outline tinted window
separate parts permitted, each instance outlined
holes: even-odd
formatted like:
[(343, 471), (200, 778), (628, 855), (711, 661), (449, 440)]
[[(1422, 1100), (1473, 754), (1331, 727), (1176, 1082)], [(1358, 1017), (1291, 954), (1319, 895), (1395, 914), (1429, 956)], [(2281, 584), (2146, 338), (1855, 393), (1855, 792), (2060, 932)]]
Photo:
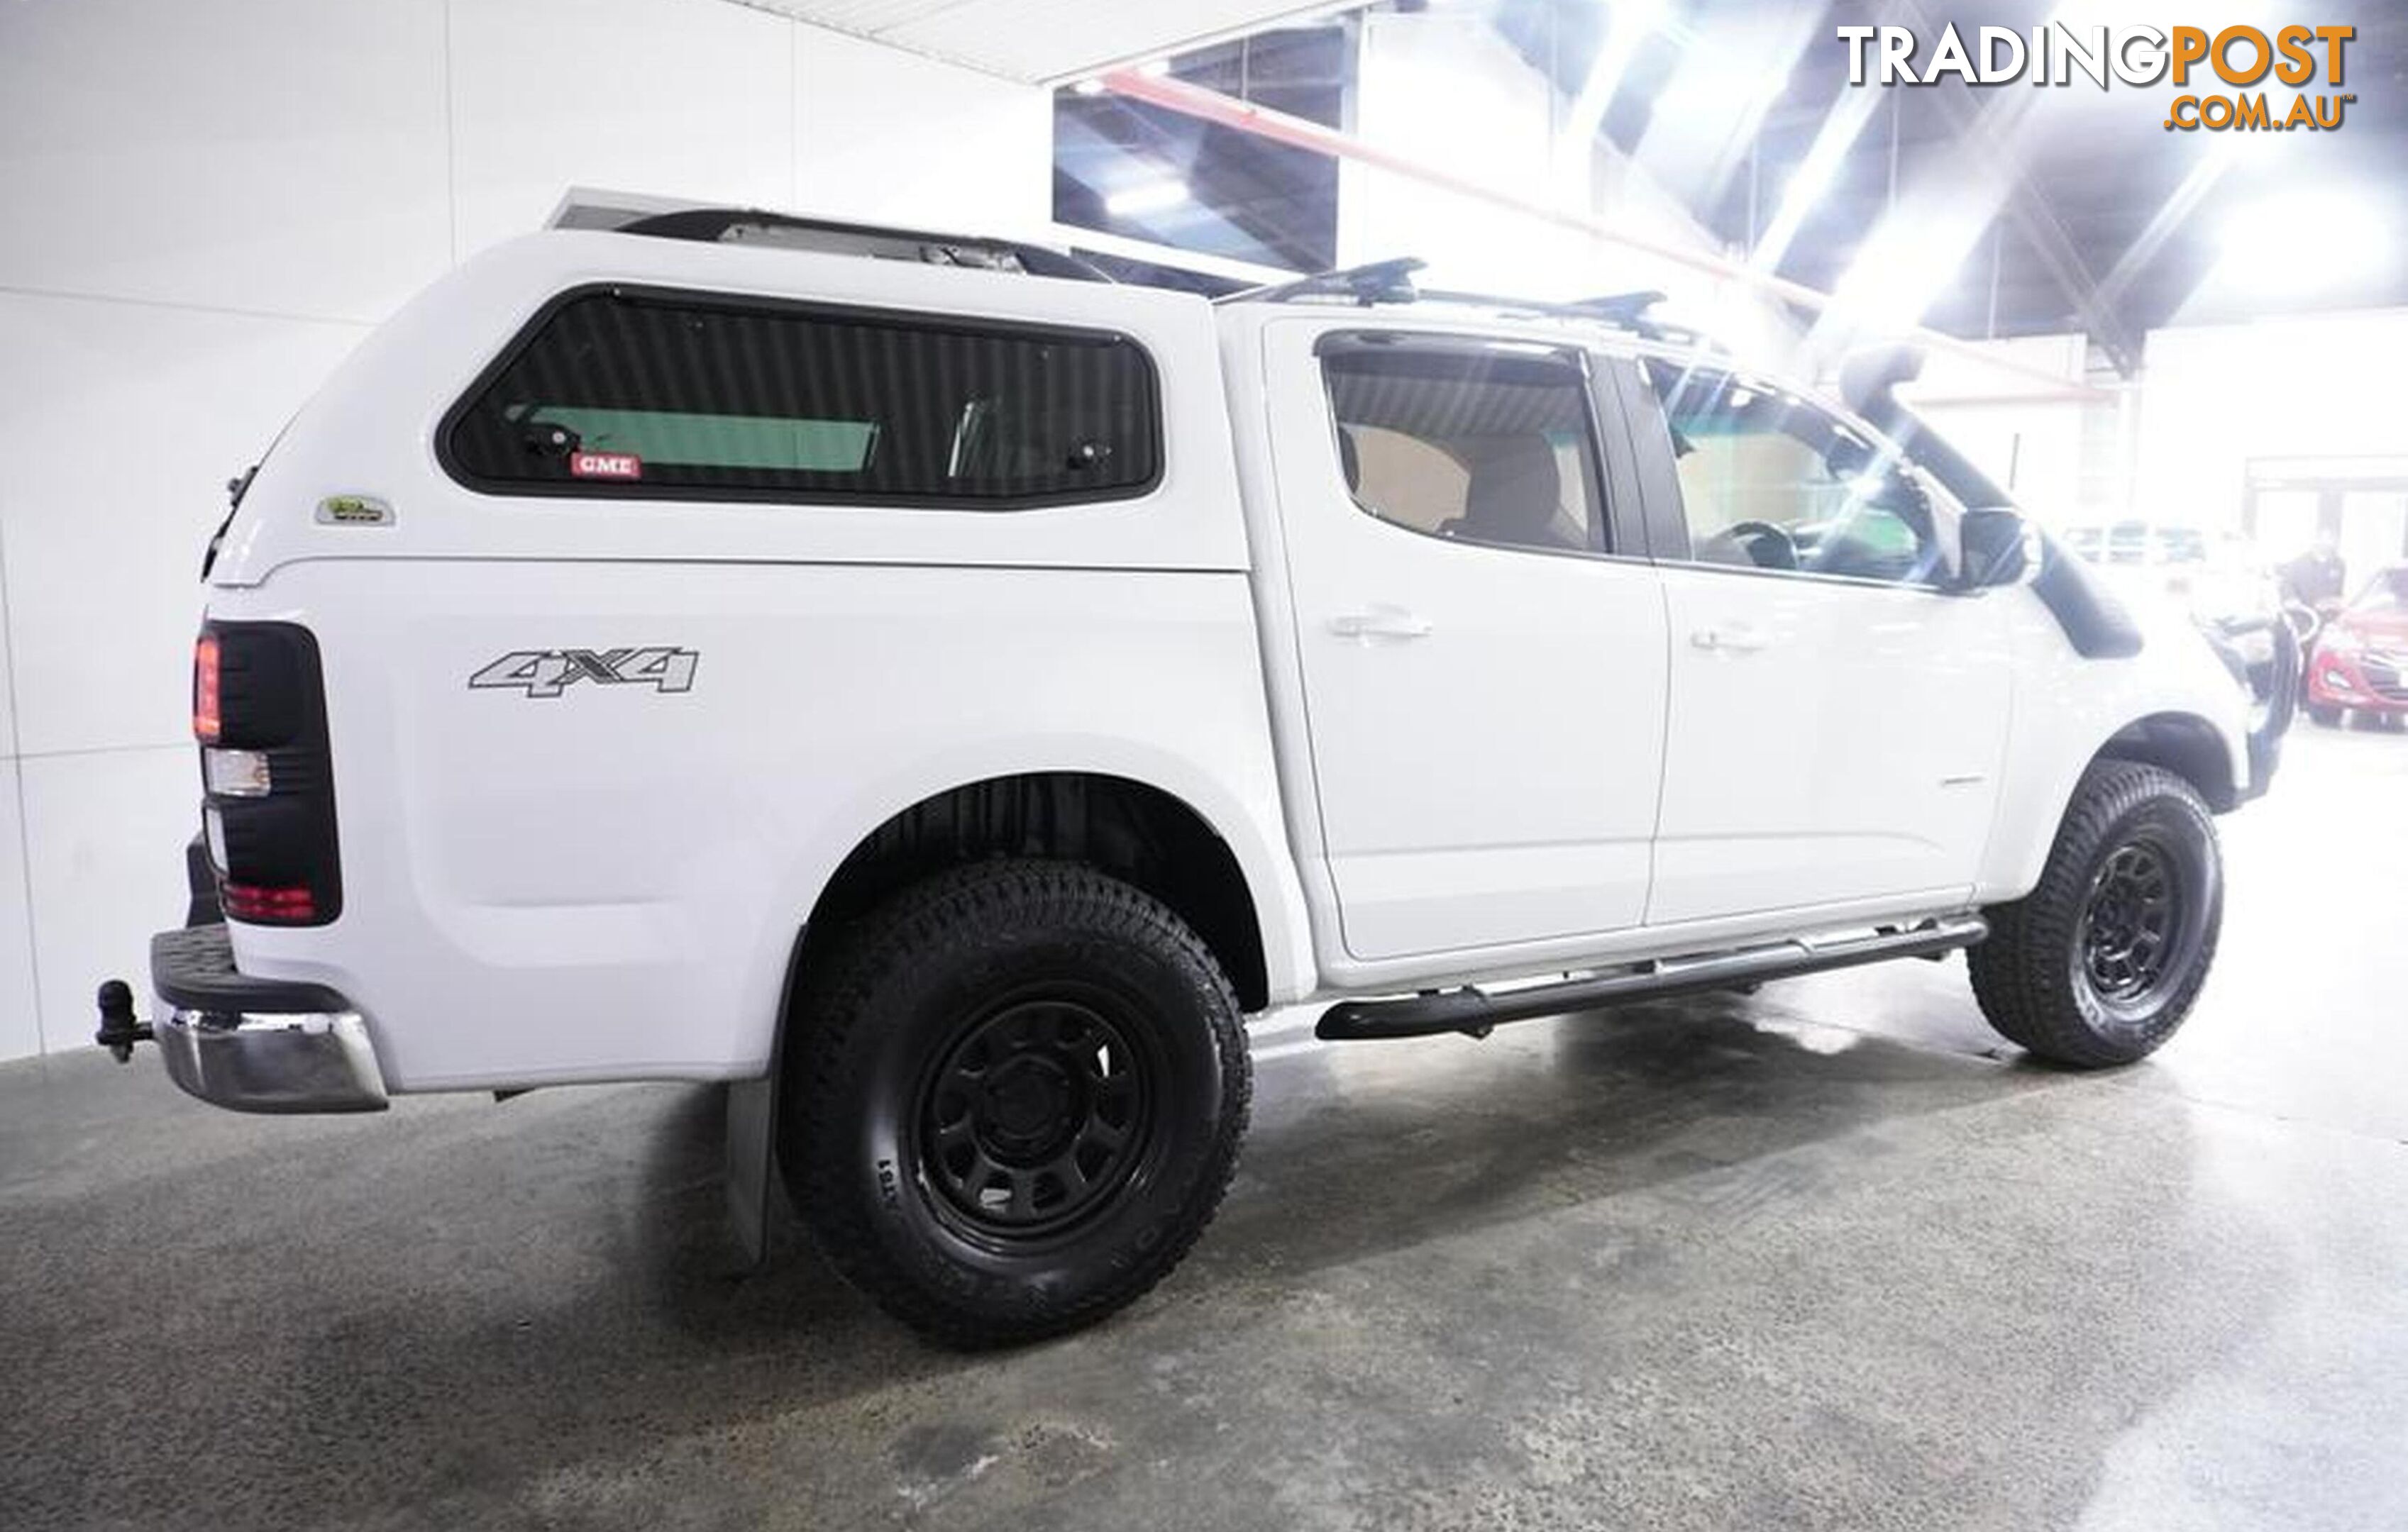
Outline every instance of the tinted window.
[(1872, 445), (1842, 422), (1793, 395), (1724, 373), (1651, 361), (1645, 365), (1670, 428), (1694, 562), (1900, 582), (1931, 582), (1943, 574), (1943, 559), (1929, 495), (1916, 474), (1879, 455)]
[(1494, 545), (1568, 551), (1604, 550), (1603, 506), (1584, 372), (1577, 355), (1512, 346), (1343, 335), (1322, 343), (1323, 366), (1336, 424), (1341, 469), (1355, 501), (1373, 514), (1424, 533)]
[(467, 481), (513, 493), (556, 486), (580, 493), (994, 506), (1111, 497), (1141, 492), (1156, 480), (1159, 459), (1156, 387), (1148, 357), (1126, 337), (900, 319), (616, 290), (580, 294), (559, 306), (456, 412), (447, 437), (451, 466)]

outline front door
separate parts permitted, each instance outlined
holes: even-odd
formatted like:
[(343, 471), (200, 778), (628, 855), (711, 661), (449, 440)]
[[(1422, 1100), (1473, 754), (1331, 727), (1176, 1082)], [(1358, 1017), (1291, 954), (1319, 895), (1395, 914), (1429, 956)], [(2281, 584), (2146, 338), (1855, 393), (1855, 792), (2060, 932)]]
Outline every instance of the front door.
[(1633, 428), (1652, 435), (1641, 455), (1672, 463), (1654, 482), (1681, 505), (1664, 567), (1672, 666), (1664, 786), (1649, 923), (1661, 923), (1910, 898), (1943, 903), (1970, 894), (1988, 830), (2007, 737), (2012, 672), (2003, 603), (1952, 590), (1956, 513), (1938, 486), (1891, 459), (1870, 437), (1802, 398), (1725, 373), (1652, 362)]
[(1291, 323), (1266, 331), (1274, 455), (1325, 852), (1348, 953), (1370, 961), (1579, 936), (1636, 926), (1644, 915), (1660, 769), (1667, 660), (1662, 590), (1653, 566), (1614, 548), (1585, 358), (1578, 351), (1390, 331), (1338, 332)]

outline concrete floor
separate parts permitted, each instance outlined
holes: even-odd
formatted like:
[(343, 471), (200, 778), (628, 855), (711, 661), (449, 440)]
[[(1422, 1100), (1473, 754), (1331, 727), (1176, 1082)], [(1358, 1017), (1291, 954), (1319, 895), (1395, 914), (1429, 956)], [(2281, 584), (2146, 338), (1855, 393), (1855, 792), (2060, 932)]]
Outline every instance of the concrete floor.
[(720, 1224), (715, 1097), (693, 1087), (643, 1086), (407, 1102), (382, 1119), (242, 1119), (183, 1101), (158, 1072), (84, 1053), (0, 1069), (0, 1525), (51, 1526), (1561, 1528), (1632, 1527), (2366, 1528), (2408, 1526), (2408, 949), (2399, 881), (2408, 834), (2408, 737), (2303, 732), (2274, 797), (2225, 823), (2233, 885), (2220, 969), (2189, 1029), (2149, 1066), (2105, 1077), (2023, 1066), (1981, 1026), (1956, 965), (1909, 964), (1773, 986), (1758, 995), (1530, 1024), (1492, 1038), (1323, 1048), (1286, 1018), (1260, 1037), (1257, 1124), (1221, 1220), (1181, 1273), (1103, 1329), (1012, 1355), (964, 1358), (923, 1347), (797, 1252), (763, 1275), (742, 1274)]

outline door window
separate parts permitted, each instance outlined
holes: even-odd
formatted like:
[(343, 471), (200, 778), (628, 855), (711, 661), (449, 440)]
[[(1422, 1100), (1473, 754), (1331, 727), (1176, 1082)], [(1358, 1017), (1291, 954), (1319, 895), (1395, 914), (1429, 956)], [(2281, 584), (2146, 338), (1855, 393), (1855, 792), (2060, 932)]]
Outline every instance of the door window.
[(1319, 349), (1335, 426), (1340, 467), (1355, 503), (1373, 516), (1425, 534), (1484, 545), (1559, 551), (1605, 551), (1609, 548), (1585, 368), (1578, 353), (1540, 347), (1370, 332), (1326, 336)]
[(1941, 584), (1951, 572), (1933, 486), (1921, 472), (1878, 448), (1863, 435), (1798, 395), (1728, 373), (1649, 360), (1644, 368), (1663, 408), (1674, 455), (1693, 563), (1906, 584)]

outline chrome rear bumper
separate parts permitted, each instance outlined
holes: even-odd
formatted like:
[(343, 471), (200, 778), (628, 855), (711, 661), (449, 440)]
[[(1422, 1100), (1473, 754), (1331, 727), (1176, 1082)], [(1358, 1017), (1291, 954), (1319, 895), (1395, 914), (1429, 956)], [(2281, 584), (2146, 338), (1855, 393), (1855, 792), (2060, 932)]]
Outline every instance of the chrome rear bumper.
[(273, 1113), (366, 1111), (386, 1109), (390, 1100), (365, 1020), (337, 992), (319, 984), (253, 978), (236, 971), (224, 926), (213, 923), (158, 934), (151, 942), (152, 987), (159, 1000), (151, 1032), (175, 1083), (195, 1097), (230, 1110)]
[(152, 1030), (170, 1077), (188, 1094), (221, 1107), (251, 1112), (327, 1112), (380, 1110), (390, 1104), (380, 1067), (362, 1018), (356, 1013), (221, 1013), (163, 1008)]

